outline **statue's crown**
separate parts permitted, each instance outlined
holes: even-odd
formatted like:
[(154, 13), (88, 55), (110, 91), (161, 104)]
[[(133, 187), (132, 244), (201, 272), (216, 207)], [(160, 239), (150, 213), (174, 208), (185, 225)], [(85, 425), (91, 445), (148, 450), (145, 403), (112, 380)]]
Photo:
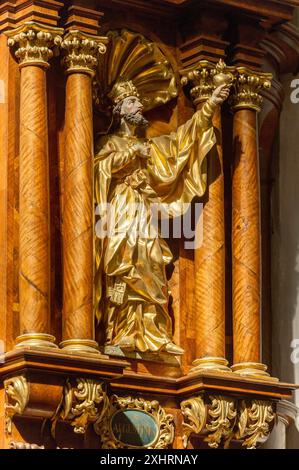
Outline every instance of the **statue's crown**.
[(139, 98), (139, 94), (137, 89), (131, 80), (119, 79), (113, 86), (111, 91), (108, 96), (113, 102), (115, 106), (117, 104), (125, 98), (129, 96), (135, 96)]

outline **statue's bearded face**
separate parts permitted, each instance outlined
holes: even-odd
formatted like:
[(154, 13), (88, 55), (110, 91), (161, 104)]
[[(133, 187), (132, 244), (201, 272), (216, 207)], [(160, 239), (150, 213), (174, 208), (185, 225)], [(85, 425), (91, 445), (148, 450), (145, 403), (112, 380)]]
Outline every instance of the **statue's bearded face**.
[(124, 99), (121, 104), (120, 113), (120, 117), (123, 118), (130, 124), (142, 127), (147, 126), (148, 122), (144, 117), (142, 113), (143, 109), (143, 106), (141, 102), (138, 97), (134, 96), (129, 96)]

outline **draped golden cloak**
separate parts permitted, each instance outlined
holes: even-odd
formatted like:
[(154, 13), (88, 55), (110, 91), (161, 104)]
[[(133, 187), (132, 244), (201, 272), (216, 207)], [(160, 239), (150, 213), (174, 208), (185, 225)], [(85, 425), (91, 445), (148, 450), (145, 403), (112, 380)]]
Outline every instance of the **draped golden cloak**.
[[(96, 201), (95, 276), (95, 302), (96, 316), (101, 326), (104, 343), (143, 352), (149, 351), (154, 352), (162, 351), (168, 343), (172, 343), (172, 326), (168, 311), (169, 293), (167, 285), (165, 266), (171, 262), (172, 256), (167, 244), (160, 235), (154, 236), (148, 228), (151, 223), (151, 204), (162, 203), (164, 208), (169, 206), (169, 216), (180, 215), (195, 196), (201, 196), (205, 193), (207, 179), (205, 158), (216, 142), (212, 121), (215, 106), (208, 100), (200, 111), (196, 112), (190, 120), (173, 133), (148, 140), (150, 147), (150, 155), (148, 159), (141, 158), (132, 150), (132, 144), (139, 139), (119, 134), (105, 136), (100, 140), (95, 158), (95, 197)], [(113, 231), (99, 236), (97, 228), (109, 216), (108, 211), (113, 213), (112, 221)]]

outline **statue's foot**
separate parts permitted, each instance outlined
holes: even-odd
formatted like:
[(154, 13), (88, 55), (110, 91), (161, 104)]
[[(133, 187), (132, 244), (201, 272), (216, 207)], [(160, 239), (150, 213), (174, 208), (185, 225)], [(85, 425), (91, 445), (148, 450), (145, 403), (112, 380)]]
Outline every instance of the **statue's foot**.
[(171, 342), (167, 344), (166, 343), (164, 350), (169, 353), (176, 355), (180, 355), (184, 354), (185, 350)]
[(121, 349), (124, 349), (132, 351), (136, 350), (135, 349), (135, 342), (133, 338), (124, 338), (121, 340), (116, 344), (113, 346), (117, 346)]

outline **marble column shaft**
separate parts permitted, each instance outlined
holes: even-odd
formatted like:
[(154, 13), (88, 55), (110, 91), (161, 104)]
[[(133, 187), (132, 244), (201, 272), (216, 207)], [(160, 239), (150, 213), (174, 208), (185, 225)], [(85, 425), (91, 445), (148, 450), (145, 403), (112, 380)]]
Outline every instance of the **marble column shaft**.
[(48, 60), (53, 56), (52, 47), (60, 43), (62, 30), (33, 23), (27, 23), (14, 30), (7, 32), (9, 46), (13, 48), (20, 65), (20, 157), (19, 180), (19, 280), (20, 316), (20, 335), (16, 340), (19, 347), (25, 344), (44, 346), (54, 346), (54, 338), (49, 334), (50, 328), (50, 247), (49, 224), (49, 193), (48, 150), (47, 100), (46, 91), (46, 70), (49, 66)]
[(88, 352), (96, 352), (98, 346), (94, 340), (93, 288), (93, 145), (92, 81), (98, 61), (98, 55), (106, 50), (103, 42), (107, 38), (101, 38), (85, 34), (78, 31), (69, 31), (64, 38), (62, 46), (65, 52), (64, 61), (67, 73), (65, 121), (65, 158), (63, 224), (63, 341), (61, 346), (67, 349)]
[(233, 117), (233, 148), (234, 154), (232, 180), (232, 289), (233, 311), (233, 344), (234, 362), (233, 371), (248, 375), (257, 375), (266, 376), (266, 366), (261, 363), (261, 266), (260, 227), (260, 189), (257, 114), (260, 110), (262, 103), (261, 89), (271, 87), (271, 75), (253, 71), (239, 66), (236, 71), (235, 91), (232, 97)]

